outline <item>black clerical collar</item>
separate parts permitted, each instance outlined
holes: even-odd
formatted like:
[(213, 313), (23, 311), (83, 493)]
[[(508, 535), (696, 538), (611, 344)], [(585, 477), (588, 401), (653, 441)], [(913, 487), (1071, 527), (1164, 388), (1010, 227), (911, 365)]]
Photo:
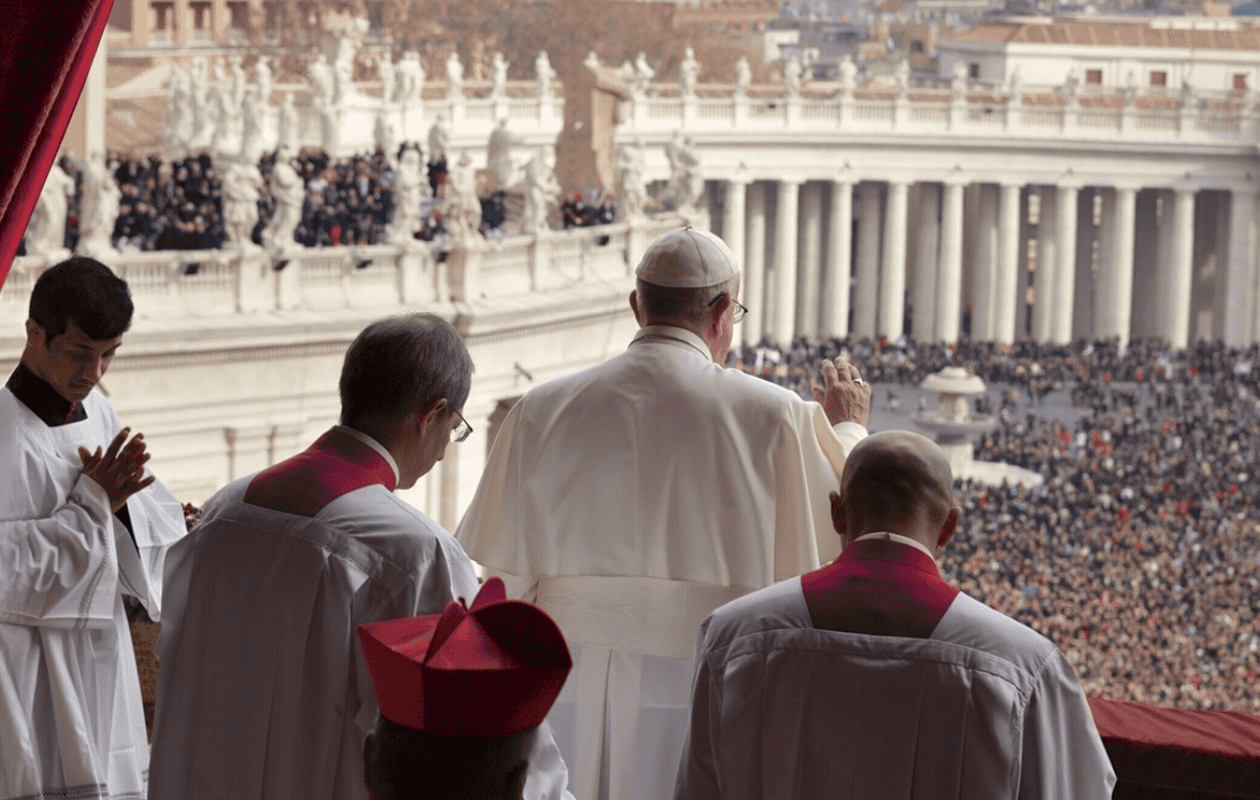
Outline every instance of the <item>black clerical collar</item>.
[(87, 414), (81, 403), (76, 403), (65, 399), (48, 383), (20, 362), (5, 384), (17, 398), (50, 427), (54, 427), (87, 419)]

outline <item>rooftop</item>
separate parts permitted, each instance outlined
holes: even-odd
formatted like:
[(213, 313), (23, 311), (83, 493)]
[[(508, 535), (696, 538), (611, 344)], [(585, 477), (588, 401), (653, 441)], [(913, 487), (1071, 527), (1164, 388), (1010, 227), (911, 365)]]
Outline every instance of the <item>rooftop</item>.
[(1054, 20), (1047, 23), (1021, 20), (986, 24), (951, 36), (951, 41), (1005, 44), (1019, 43), (1055, 45), (1230, 50), (1260, 50), (1260, 27), (1242, 26), (1232, 29), (1212, 29), (1153, 25), (1151, 20), (1129, 22), (1105, 21)]

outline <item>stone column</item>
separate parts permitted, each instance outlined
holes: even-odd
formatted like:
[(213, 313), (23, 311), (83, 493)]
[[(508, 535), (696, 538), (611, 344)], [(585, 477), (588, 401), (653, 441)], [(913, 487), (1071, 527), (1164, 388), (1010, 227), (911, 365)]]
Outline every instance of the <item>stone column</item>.
[(945, 183), (943, 198), (940, 247), (940, 270), (938, 276), (938, 298), (935, 317), (936, 327), (936, 339), (948, 343), (956, 343), (959, 335), (961, 306), (963, 220), (963, 199), (964, 185), (960, 183)]
[(1157, 330), (1158, 309), (1156, 300), (1159, 275), (1159, 255), (1160, 233), (1159, 219), (1160, 189), (1140, 189), (1136, 195), (1135, 204), (1133, 271), (1133, 291), (1132, 308), (1138, 312), (1131, 316), (1130, 333), (1133, 338), (1155, 337)]
[(1173, 195), (1170, 258), (1168, 281), (1161, 283), (1162, 295), (1160, 299), (1161, 336), (1170, 348), (1183, 349), (1188, 345), (1193, 271), (1194, 221), (1195, 191), (1188, 189), (1177, 189)]
[(831, 183), (830, 214), (828, 231), (827, 264), (823, 279), (820, 332), (822, 336), (843, 338), (848, 334), (850, 295), (853, 184), (851, 180), (838, 180)]
[(913, 317), (912, 322), (912, 334), (918, 342), (927, 342), (935, 340), (935, 315), (937, 300), (937, 279), (940, 235), (941, 185), (936, 183), (922, 183), (920, 187), (920, 199), (918, 235), (912, 292)]
[(1255, 299), (1252, 294), (1256, 277), (1256, 258), (1257, 232), (1255, 219), (1256, 203), (1256, 194), (1253, 188), (1231, 191), (1229, 226), (1229, 248), (1226, 283), (1226, 297), (1224, 307), (1224, 326), (1223, 337), (1226, 344), (1235, 347), (1244, 347), (1250, 344), (1249, 329), (1255, 306)]
[(875, 337), (878, 292), (881, 221), (880, 184), (865, 180), (859, 187), (859, 221), (853, 333), (860, 337)]
[(807, 182), (801, 188), (800, 196), (801, 214), (799, 235), (800, 269), (796, 287), (795, 333), (813, 338), (819, 334), (819, 317), (821, 276), (822, 226), (822, 186), (817, 182)]
[(1032, 333), (1033, 340), (1042, 343), (1050, 342), (1053, 337), (1054, 328), (1053, 309), (1055, 298), (1054, 290), (1058, 257), (1057, 207), (1056, 187), (1042, 185), (1039, 196), (1038, 230), (1034, 284), (1034, 299)]
[(972, 297), (971, 340), (985, 342), (994, 340), (996, 332), (995, 303), (998, 263), (998, 188), (992, 184), (979, 184), (978, 210), (975, 228), (974, 263)]
[(1077, 217), (1077, 207), (1079, 187), (1061, 185), (1056, 187), (1056, 249), (1057, 257), (1055, 273), (1052, 341), (1057, 344), (1070, 344), (1072, 337), (1072, 319), (1074, 306)]
[(995, 292), (994, 329), (994, 340), (999, 343), (1013, 343), (1016, 333), (1016, 314), (1020, 272), (1020, 228), (1021, 186), (1017, 184), (1001, 184), (999, 199), (998, 254)]
[(756, 182), (748, 186), (746, 207), (747, 229), (743, 283), (741, 294), (744, 305), (750, 309), (742, 324), (745, 343), (755, 346), (760, 343), (767, 328), (764, 322), (770, 318), (765, 301), (765, 287), (766, 217), (766, 183)]
[(1098, 280), (1094, 300), (1094, 335), (1103, 338), (1118, 337), (1121, 349), (1126, 347), (1130, 336), (1133, 289), (1133, 278), (1137, 189), (1121, 185), (1104, 197), (1104, 226), (1108, 234), (1101, 239), (1105, 257), (1099, 267)]
[(1030, 279), (1031, 273), (1030, 268), (1029, 243), (1031, 239), (1030, 200), (1033, 192), (1027, 187), (1019, 192), (1018, 230), (1017, 239), (1016, 274), (1015, 339), (1027, 338), (1031, 331), (1031, 310), (1029, 302)]
[(1079, 191), (1077, 205), (1077, 229), (1075, 239), (1075, 270), (1071, 333), (1071, 340), (1091, 337), (1096, 327), (1093, 315), (1095, 239), (1097, 235), (1094, 222), (1095, 189), (1087, 188)]
[(901, 181), (889, 182), (885, 217), (882, 272), (880, 278), (880, 308), (878, 324), (878, 333), (892, 341), (902, 335), (904, 324), (906, 273), (906, 249), (908, 194), (908, 183)]
[(777, 205), (775, 221), (774, 268), (776, 276), (773, 321), (768, 327), (772, 332), (772, 338), (777, 346), (789, 347), (796, 328), (795, 314), (796, 302), (795, 297), (798, 253), (797, 246), (799, 196), (800, 182), (780, 179), (777, 183)]
[(735, 256), (737, 268), (743, 269), (746, 263), (745, 244), (746, 190), (747, 182), (742, 180), (727, 180), (725, 184), (725, 195), (721, 235)]

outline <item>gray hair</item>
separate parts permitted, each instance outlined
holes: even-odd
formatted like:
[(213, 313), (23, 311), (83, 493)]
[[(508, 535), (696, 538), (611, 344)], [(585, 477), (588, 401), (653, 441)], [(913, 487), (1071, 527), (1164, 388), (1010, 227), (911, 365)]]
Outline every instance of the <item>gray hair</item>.
[(365, 328), (351, 344), (346, 354), (340, 378), (341, 423), (359, 429), (377, 429), (394, 424), (413, 411), (423, 411), (444, 397), (448, 403), (442, 418), (463, 407), (468, 397), (474, 366), (462, 337), (450, 323), (435, 314), (417, 313), (381, 319)]
[(636, 294), (638, 306), (646, 320), (657, 322), (686, 322), (694, 325), (703, 323), (714, 300), (725, 293), (733, 298), (741, 279), (737, 275), (725, 282), (701, 288), (686, 288), (664, 287), (638, 279), (636, 283)]

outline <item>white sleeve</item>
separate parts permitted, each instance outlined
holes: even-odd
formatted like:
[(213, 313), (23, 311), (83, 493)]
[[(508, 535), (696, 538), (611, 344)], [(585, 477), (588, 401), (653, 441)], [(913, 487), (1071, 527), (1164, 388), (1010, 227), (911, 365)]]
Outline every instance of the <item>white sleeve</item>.
[[(63, 628), (103, 627), (112, 625), (118, 580), (118, 558), (115, 540), (114, 519), (107, 494), (93, 479), (81, 474), (63, 504), (44, 519), (0, 521), (0, 571), (5, 577), (0, 583), (0, 621), (36, 627)], [(14, 479), (5, 489), (10, 492), (20, 490)], [(20, 478), (21, 468), (13, 470)]]
[(1071, 665), (1056, 651), (1048, 660), (1036, 685), (1025, 716), (1019, 792), (1019, 800), (1108, 800), (1117, 781), (1078, 679)]
[(546, 720), (536, 729), (527, 758), (529, 764), (522, 800), (574, 800), (573, 796), (568, 790), (568, 771), (555, 742), (548, 722)]
[(720, 800), (721, 792), (714, 749), (715, 726), (720, 715), (720, 699), (715, 697), (716, 691), (710, 680), (710, 669), (706, 655), (708, 651), (708, 630), (713, 618), (709, 616), (699, 629), (694, 659), (694, 671), (691, 694), (690, 715), (676, 780), (674, 796), (675, 800)]
[(853, 448), (860, 441), (867, 437), (868, 431), (866, 427), (856, 422), (847, 421), (839, 423), (833, 427), (844, 448), (846, 456)]

